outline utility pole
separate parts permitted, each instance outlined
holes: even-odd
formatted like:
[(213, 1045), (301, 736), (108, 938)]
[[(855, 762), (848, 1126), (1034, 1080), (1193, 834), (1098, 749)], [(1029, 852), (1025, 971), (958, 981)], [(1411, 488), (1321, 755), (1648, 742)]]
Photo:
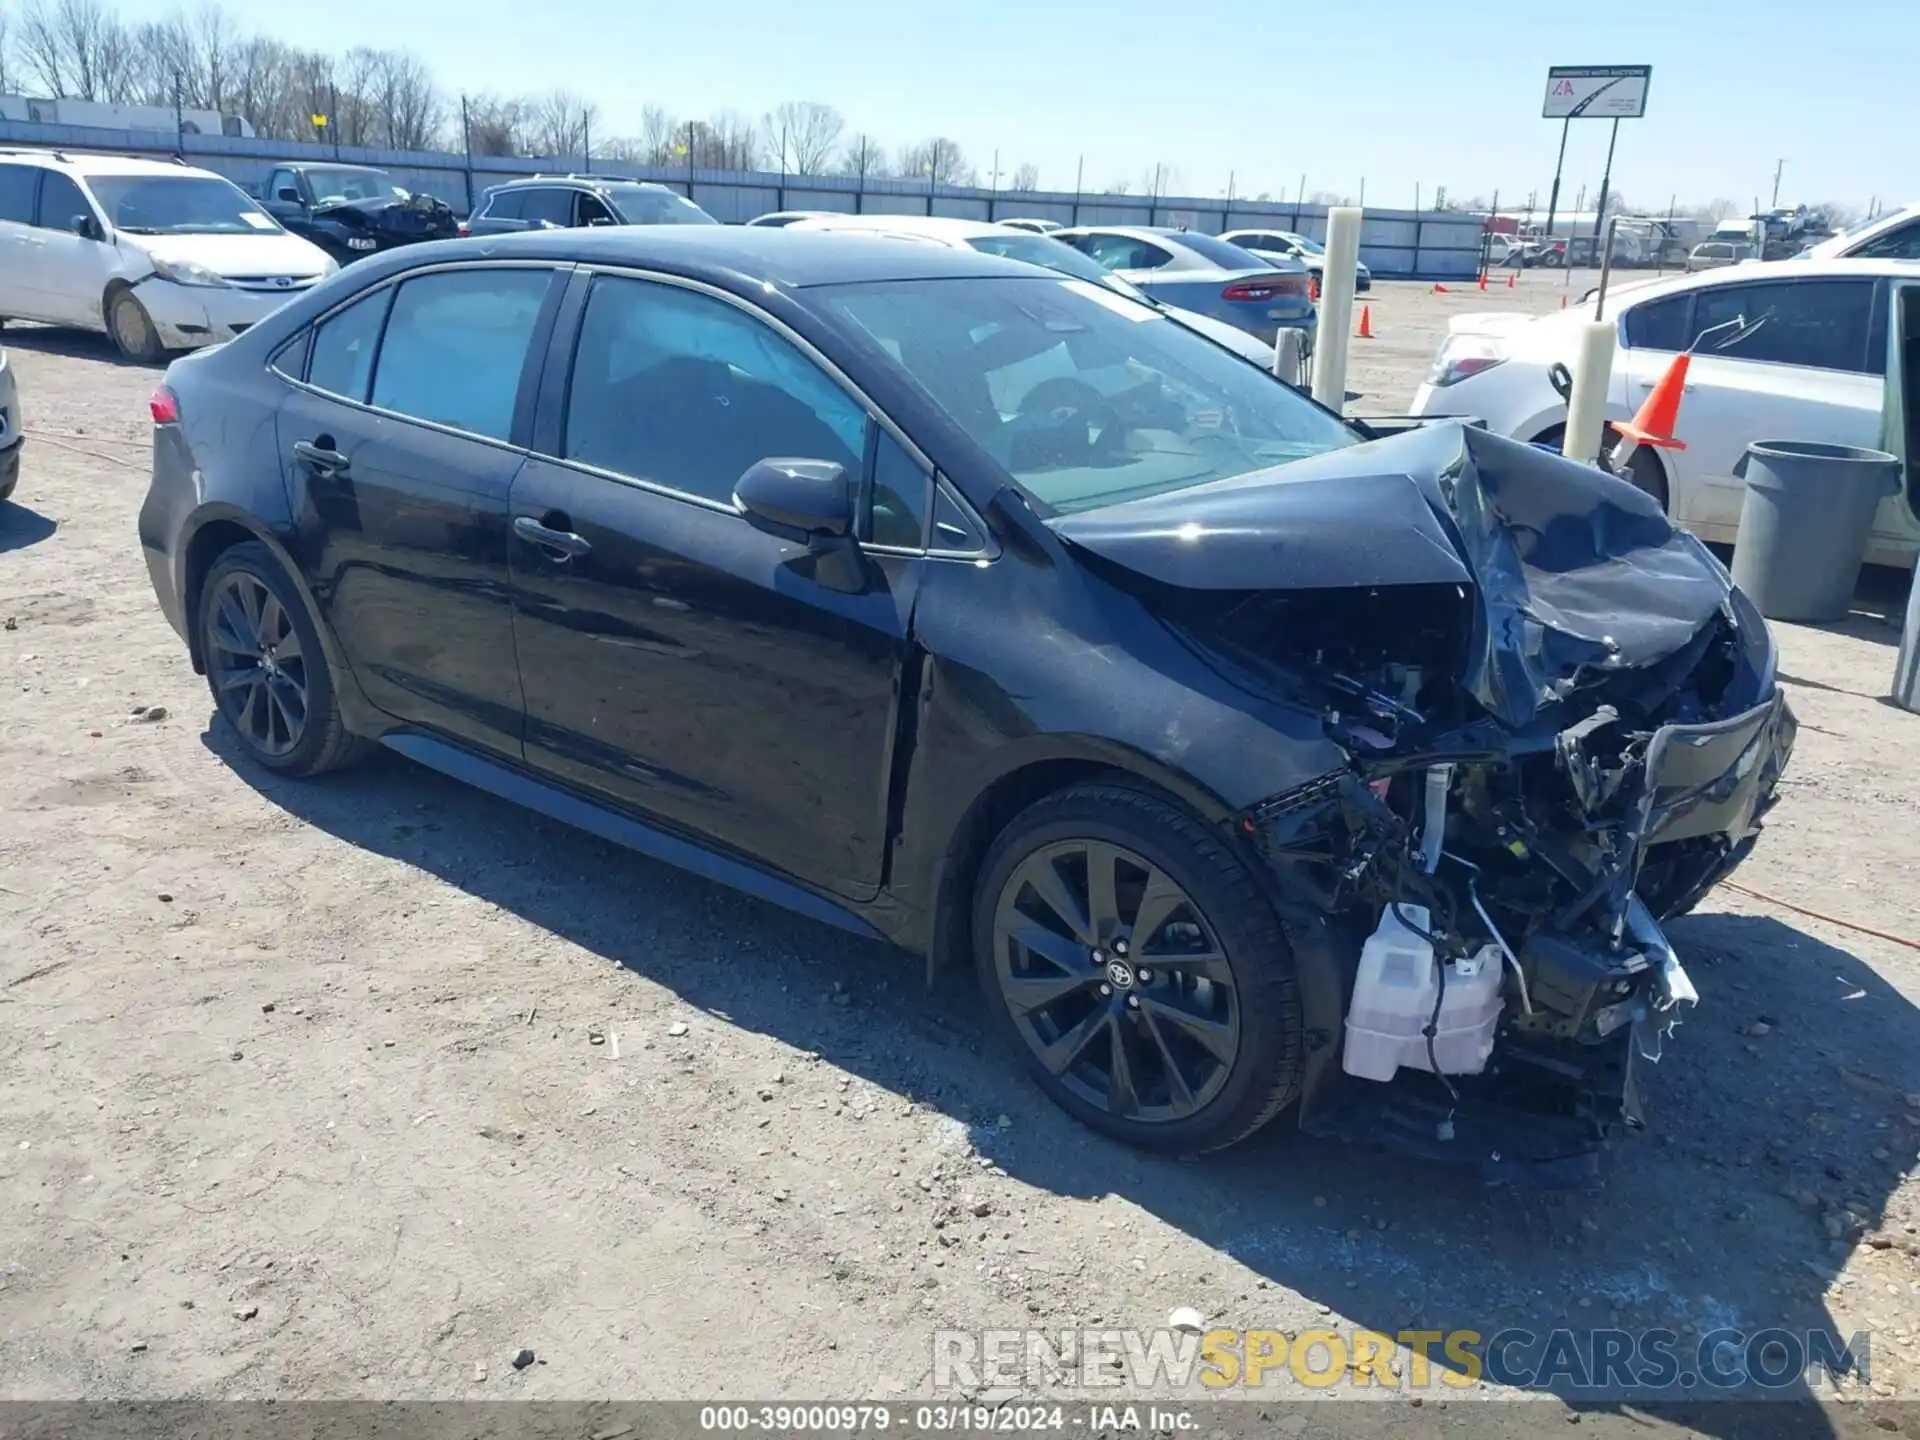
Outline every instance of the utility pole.
[(1610, 176), (1618, 133), (1619, 121), (1616, 117), (1612, 123), (1606, 160), (1599, 195), (1592, 237), (1597, 248), (1599, 242), (1610, 188)]
[(1076, 226), (1079, 224), (1080, 198), (1083, 190), (1084, 170), (1084, 153), (1077, 160), (1074, 198), (1070, 215), (1071, 223)]
[(464, 177), (467, 209), (470, 215), (473, 208), (473, 174), (470, 114), (468, 97), (463, 93), (461, 97), (461, 107), (463, 146), (465, 161)]
[(1777, 160), (1772, 193), (1770, 208), (1778, 207), (1780, 186), (1784, 165), (1784, 158)]
[(1570, 125), (1571, 115), (1563, 119), (1563, 127), (1554, 177), (1550, 191), (1545, 226), (1545, 237), (1550, 246), (1553, 239), (1553, 233), (1564, 165), (1564, 159)]

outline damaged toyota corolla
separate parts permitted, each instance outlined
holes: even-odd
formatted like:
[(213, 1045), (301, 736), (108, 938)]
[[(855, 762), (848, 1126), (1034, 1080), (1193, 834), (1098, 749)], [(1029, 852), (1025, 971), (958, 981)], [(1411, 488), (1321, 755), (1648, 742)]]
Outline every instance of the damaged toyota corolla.
[(1206, 340), (1105, 289), (981, 254), (831, 235), (679, 227), (531, 234), (481, 246), (426, 245), (360, 264), (213, 353), (176, 362), (155, 398), (154, 478), (139, 524), (157, 593), (248, 761), (297, 777), (339, 766), (375, 742), (528, 806), (852, 931), (976, 970), (1010, 1043), (1051, 1098), (1096, 1129), (1149, 1148), (1192, 1152), (1233, 1144), (1291, 1107), (1302, 1127), (1532, 1176), (1586, 1168), (1612, 1131), (1641, 1123), (1634, 1079), (1697, 996), (1660, 923), (1696, 904), (1752, 847), (1794, 740), (1766, 626), (1717, 561), (1638, 490), (1599, 471), (1449, 421), (1379, 439)]

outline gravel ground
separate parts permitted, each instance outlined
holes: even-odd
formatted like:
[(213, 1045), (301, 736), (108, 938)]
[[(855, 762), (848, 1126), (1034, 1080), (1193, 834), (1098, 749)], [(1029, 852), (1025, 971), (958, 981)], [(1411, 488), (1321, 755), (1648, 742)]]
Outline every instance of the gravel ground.
[[(1674, 929), (1704, 999), (1646, 1082), (1650, 1134), (1620, 1144), (1601, 1195), (1547, 1200), (1487, 1192), (1468, 1176), (1305, 1139), (1281, 1123), (1232, 1154), (1189, 1163), (1148, 1159), (1095, 1138), (1053, 1110), (990, 1042), (966, 982), (926, 989), (917, 964), (555, 826), (390, 757), (316, 784), (288, 783), (241, 764), (152, 598), (133, 532), (146, 471), (144, 398), (156, 379), (85, 336), (15, 326), (7, 331), (32, 437), (17, 502), (0, 510), (0, 1296), (0, 1398), (893, 1398), (932, 1394), (931, 1332), (948, 1327), (1161, 1326), (1183, 1304), (1223, 1327), (1475, 1328), (1593, 1326), (1871, 1331), (1871, 1381), (1787, 1392), (1865, 1401), (1801, 1414), (1788, 1433), (1868, 1433), (1876, 1397), (1920, 1393), (1920, 1209), (1908, 1173), (1920, 1135), (1920, 954), (1778, 903), (1913, 937), (1920, 856), (1920, 721), (1884, 703), (1905, 577), (1871, 576), (1850, 622), (1778, 632), (1802, 735), (1772, 831), (1739, 881)], [(1403, 410), (1450, 312), (1487, 305), (1555, 306), (1559, 277), (1527, 275), (1510, 297), (1383, 283), (1367, 298), (1378, 340), (1355, 343), (1356, 410)], [(1486, 1383), (1415, 1410), (1401, 1386), (1377, 1415), (1392, 1434), (1474, 1418), (1475, 1433), (1522, 1433), (1565, 1405), (1472, 1407), (1516, 1394)], [(1736, 1433), (1732, 1406), (1662, 1418), (1576, 1401), (1603, 1433)]]

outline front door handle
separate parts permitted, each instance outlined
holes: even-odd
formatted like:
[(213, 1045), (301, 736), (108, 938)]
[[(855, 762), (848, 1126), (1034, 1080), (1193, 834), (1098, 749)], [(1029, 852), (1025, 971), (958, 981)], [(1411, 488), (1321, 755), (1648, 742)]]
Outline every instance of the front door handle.
[(590, 553), (592, 547), (585, 538), (569, 530), (552, 528), (529, 516), (518, 516), (513, 521), (513, 531), (519, 538), (544, 550), (561, 560), (583, 557)]
[(320, 475), (337, 475), (347, 471), (350, 463), (347, 456), (333, 448), (330, 437), (322, 436), (313, 441), (301, 440), (294, 443), (292, 449), (296, 458)]

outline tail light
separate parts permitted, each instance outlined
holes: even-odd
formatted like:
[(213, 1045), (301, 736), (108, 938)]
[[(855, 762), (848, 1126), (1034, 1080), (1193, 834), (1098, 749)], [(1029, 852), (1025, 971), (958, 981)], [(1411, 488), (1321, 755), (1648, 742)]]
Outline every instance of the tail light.
[(1308, 281), (1304, 278), (1279, 278), (1267, 280), (1237, 282), (1224, 287), (1221, 298), (1227, 301), (1260, 302), (1282, 297), (1305, 296), (1308, 292)]
[(176, 396), (163, 385), (154, 390), (149, 401), (151, 416), (155, 424), (170, 424), (179, 422), (179, 411)]
[(1496, 340), (1486, 337), (1467, 335), (1450, 338), (1437, 354), (1427, 377), (1427, 383), (1437, 388), (1449, 386), (1504, 363), (1507, 357), (1505, 347)]

